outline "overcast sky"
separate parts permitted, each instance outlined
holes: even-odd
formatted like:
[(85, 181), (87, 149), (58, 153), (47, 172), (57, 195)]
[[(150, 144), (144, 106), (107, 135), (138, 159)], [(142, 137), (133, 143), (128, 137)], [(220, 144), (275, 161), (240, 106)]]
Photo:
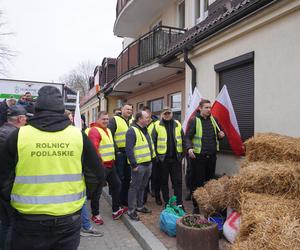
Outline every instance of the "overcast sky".
[(6, 24), (6, 30), (15, 33), (4, 41), (11, 49), (17, 52), (17, 56), (13, 58), (11, 64), (8, 69), (8, 78), (25, 80), (58, 82), (60, 77), (76, 67), (80, 62), (90, 61), (99, 65), (104, 57), (117, 57), (122, 48), (122, 40), (113, 35), (113, 26), (115, 19), (115, 10), (117, 0), (0, 0), (0, 9), (3, 13), (2, 19)]

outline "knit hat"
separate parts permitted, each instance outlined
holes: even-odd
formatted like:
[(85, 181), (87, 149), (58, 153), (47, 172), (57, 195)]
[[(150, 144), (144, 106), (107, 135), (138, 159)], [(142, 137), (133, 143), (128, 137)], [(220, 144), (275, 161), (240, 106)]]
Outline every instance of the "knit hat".
[(64, 103), (63, 98), (59, 89), (55, 87), (51, 86), (45, 86), (38, 90), (38, 96), (35, 105), (35, 111), (37, 112), (46, 110), (60, 113), (64, 113), (65, 107)]

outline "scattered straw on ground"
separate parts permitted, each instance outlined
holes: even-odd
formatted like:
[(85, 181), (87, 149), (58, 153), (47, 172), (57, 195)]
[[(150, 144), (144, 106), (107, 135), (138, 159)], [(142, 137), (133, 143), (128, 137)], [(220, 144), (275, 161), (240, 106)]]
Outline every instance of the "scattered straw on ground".
[(208, 215), (215, 212), (219, 212), (225, 209), (226, 209), (227, 205), (226, 201), (227, 199), (225, 191), (224, 193), (224, 188), (225, 184), (229, 181), (229, 177), (228, 176), (224, 176), (216, 180), (211, 180), (204, 185), (204, 187), (198, 188), (198, 189), (194, 191), (193, 195), (197, 202), (202, 213), (206, 215)]
[(253, 137), (249, 139), (245, 142), (246, 148), (246, 157), (248, 161), (264, 161), (268, 162), (271, 161), (275, 161), (279, 162), (288, 160), (291, 161), (300, 162), (300, 138), (296, 138), (277, 134), (273, 133), (258, 133)]

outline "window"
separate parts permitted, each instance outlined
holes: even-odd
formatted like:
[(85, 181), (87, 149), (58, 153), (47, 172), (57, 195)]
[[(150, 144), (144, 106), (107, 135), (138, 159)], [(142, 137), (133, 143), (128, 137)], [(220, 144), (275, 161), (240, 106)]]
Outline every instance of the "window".
[[(219, 90), (226, 84), (232, 103), (235, 112), (241, 135), (243, 141), (253, 136), (254, 132), (254, 52), (253, 52), (234, 58), (222, 63), (215, 65), (215, 69), (219, 74)], [(226, 151), (231, 149), (225, 136), (225, 138), (220, 143), (222, 149)]]
[(177, 93), (171, 94), (169, 97), (170, 102), (170, 106), (173, 112), (173, 115), (174, 119), (181, 121), (181, 111), (182, 105), (181, 96), (181, 92), (179, 92)]
[(181, 1), (178, 6), (178, 24), (179, 28), (185, 28), (185, 1)]
[(206, 19), (207, 15), (208, 17), (208, 12), (209, 0), (195, 0), (195, 13), (196, 23), (199, 23)]
[(144, 105), (144, 102), (141, 102), (137, 103), (137, 104), (136, 108), (137, 112), (143, 109)]
[(97, 119), (97, 112), (98, 114), (97, 110), (97, 106), (96, 108), (92, 108), (92, 122), (95, 122)]
[(151, 110), (154, 115), (159, 115), (161, 111), (163, 108), (163, 98), (158, 99), (149, 101), (149, 106)]

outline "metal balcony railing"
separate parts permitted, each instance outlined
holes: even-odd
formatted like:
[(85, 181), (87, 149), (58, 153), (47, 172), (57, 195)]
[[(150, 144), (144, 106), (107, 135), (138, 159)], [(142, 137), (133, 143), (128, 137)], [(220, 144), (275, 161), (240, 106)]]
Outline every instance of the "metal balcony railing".
[(167, 26), (159, 26), (140, 37), (125, 48), (120, 54), (117, 59), (117, 78), (123, 74), (133, 69), (141, 66), (151, 62), (163, 55), (167, 51), (170, 46), (170, 44), (174, 41), (180, 36), (185, 33), (185, 29), (176, 28)]

